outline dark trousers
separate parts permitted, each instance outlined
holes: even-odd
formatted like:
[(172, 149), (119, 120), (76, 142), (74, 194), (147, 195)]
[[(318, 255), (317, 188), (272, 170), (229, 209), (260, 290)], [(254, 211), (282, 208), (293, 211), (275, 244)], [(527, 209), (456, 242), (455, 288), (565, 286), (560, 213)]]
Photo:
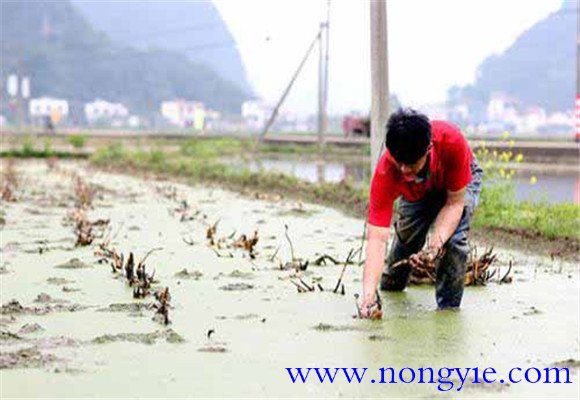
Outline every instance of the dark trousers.
[[(419, 201), (410, 202), (401, 197), (398, 208), (398, 218), (395, 224), (395, 233), (386, 262), (386, 267), (382, 275), (380, 289), (388, 291), (401, 291), (407, 286), (411, 272), (411, 266), (403, 266), (392, 269), (392, 265), (399, 260), (407, 258), (423, 248), (429, 228), (433, 223), (446, 200), (446, 193), (432, 192)], [(471, 163), (472, 180), (467, 186), (464, 200), (465, 204), (461, 219), (454, 233), (444, 246), (445, 252), (436, 270), (436, 299), (438, 308), (456, 308), (460, 306), (463, 293), (467, 259), (470, 251), (468, 241), (469, 222), (474, 210), (478, 203), (483, 172), (475, 160)]]

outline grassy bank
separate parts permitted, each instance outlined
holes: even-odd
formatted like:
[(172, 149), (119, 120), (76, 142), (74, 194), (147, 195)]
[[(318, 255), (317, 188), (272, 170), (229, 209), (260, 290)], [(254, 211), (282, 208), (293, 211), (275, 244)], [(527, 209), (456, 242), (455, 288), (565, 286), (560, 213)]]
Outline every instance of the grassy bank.
[(354, 147), (327, 145), (321, 152), (317, 144), (297, 144), (287, 143), (281, 144), (263, 143), (257, 142), (254, 138), (218, 137), (212, 137), (202, 136), (189, 139), (179, 138), (174, 139), (166, 138), (150, 138), (145, 136), (137, 138), (130, 138), (91, 137), (81, 134), (73, 135), (66, 137), (54, 137), (22, 134), (22, 136), (1, 136), (1, 156), (22, 157), (41, 157), (43, 153), (47, 153), (59, 149), (64, 157), (68, 151), (72, 153), (85, 151), (89, 148), (94, 149), (123, 141), (128, 149), (138, 149), (144, 147), (157, 147), (163, 149), (174, 149), (179, 147), (184, 155), (189, 155), (209, 157), (214, 156), (241, 155), (249, 152), (267, 155), (321, 155), (330, 157), (353, 156), (370, 156), (370, 145)]
[[(238, 154), (246, 150), (241, 143), (233, 145), (228, 140), (221, 142), (208, 143), (203, 141), (186, 143), (178, 154), (167, 154), (160, 150), (129, 152), (120, 146), (110, 146), (102, 149), (93, 156), (92, 160), (96, 165), (107, 166), (128, 167), (170, 176), (178, 176), (193, 182), (213, 182), (237, 189), (271, 192), (319, 203), (339, 208), (354, 216), (365, 218), (368, 196), (367, 189), (358, 189), (347, 183), (335, 184), (312, 184), (284, 174), (265, 172), (252, 172), (232, 168), (219, 163), (214, 159), (217, 155)], [(574, 204), (556, 204), (521, 202), (514, 200), (513, 191), (508, 184), (490, 185), (485, 186), (481, 196), (480, 204), (473, 222), (474, 229), (496, 229), (532, 237), (539, 237), (551, 240), (562, 239), (580, 240), (580, 229), (579, 206)]]
[(83, 152), (77, 152), (54, 150), (34, 150), (30, 151), (14, 150), (4, 150), (0, 152), (0, 158), (49, 158), (54, 157), (60, 159), (86, 159), (90, 157), (90, 154)]

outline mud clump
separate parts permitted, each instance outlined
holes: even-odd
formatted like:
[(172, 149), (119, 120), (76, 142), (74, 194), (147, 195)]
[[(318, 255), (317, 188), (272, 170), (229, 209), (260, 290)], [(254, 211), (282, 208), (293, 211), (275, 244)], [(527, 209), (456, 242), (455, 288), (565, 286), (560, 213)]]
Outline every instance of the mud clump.
[(169, 343), (182, 343), (186, 340), (180, 335), (171, 329), (163, 330), (159, 330), (149, 333), (131, 333), (107, 334), (94, 338), (90, 343), (97, 344), (103, 344), (117, 342), (129, 342), (145, 344), (149, 345), (154, 344), (157, 340), (162, 339)]
[(254, 285), (241, 282), (243, 283), (232, 283), (222, 286), (219, 288), (220, 290), (231, 291), (241, 291), (250, 290), (254, 288)]
[(392, 338), (386, 335), (376, 334), (369, 336), (369, 340), (374, 341), (388, 341), (392, 340)]
[[(470, 391), (493, 392), (497, 393), (506, 391), (511, 386), (510, 383), (500, 383), (496, 381), (491, 383), (484, 383), (471, 385), (467, 385), (463, 386), (463, 389)], [(453, 380), (455, 387), (460, 387), (461, 382), (457, 380)]]
[(219, 353), (224, 353), (228, 351), (227, 348), (226, 348), (222, 346), (205, 346), (203, 347), (198, 349), (197, 351), (200, 352)]
[(43, 367), (58, 360), (58, 358), (51, 354), (45, 354), (41, 352), (35, 347), (31, 347), (11, 352), (0, 352), (0, 369), (32, 368), (36, 368)]
[(318, 213), (319, 211), (312, 209), (306, 209), (300, 205), (296, 207), (295, 207), (285, 210), (280, 211), (275, 214), (276, 216), (285, 217), (289, 216), (300, 217), (310, 217)]
[(570, 358), (570, 359), (559, 361), (552, 364), (552, 366), (560, 368), (576, 369), (580, 369), (580, 360)]
[(184, 269), (180, 271), (174, 275), (176, 278), (187, 279), (199, 280), (203, 275), (201, 271), (194, 270), (190, 272), (185, 267)]
[(35, 333), (36, 332), (44, 331), (43, 327), (37, 323), (29, 323), (31, 324), (26, 324), (21, 327), (18, 332), (21, 334)]
[(54, 373), (66, 373), (76, 375), (81, 374), (86, 372), (85, 370), (76, 368), (70, 368), (66, 367), (64, 368), (58, 368), (58, 367), (53, 370)]
[(50, 277), (47, 279), (47, 283), (55, 285), (63, 285), (71, 283), (74, 283), (74, 280), (70, 280), (65, 278), (59, 277)]
[(253, 279), (255, 275), (253, 273), (249, 272), (244, 272), (237, 269), (236, 269), (229, 274), (227, 276), (232, 278), (247, 279)]
[(34, 341), (37, 348), (44, 349), (51, 349), (59, 347), (77, 347), (81, 343), (77, 340), (69, 337), (61, 336), (54, 336), (56, 337), (41, 338)]
[(7, 314), (20, 314), (25, 312), (25, 307), (22, 306), (18, 301), (13, 299), (7, 303), (2, 305), (0, 309), (0, 314), (6, 315)]
[(77, 304), (67, 304), (67, 305), (58, 303), (54, 304), (44, 304), (43, 306), (35, 307), (27, 307), (23, 306), (16, 300), (12, 300), (0, 307), (0, 314), (7, 315), (21, 314), (32, 315), (44, 315), (53, 312), (74, 312), (86, 309), (88, 306)]
[(136, 313), (140, 312), (144, 310), (148, 310), (152, 308), (152, 303), (112, 303), (108, 307), (99, 309), (98, 311), (105, 312), (125, 312)]
[(81, 260), (77, 258), (73, 258), (68, 261), (62, 264), (56, 265), (55, 268), (66, 269), (75, 269), (92, 268), (92, 266), (81, 261)]
[(166, 337), (166, 341), (169, 343), (181, 343), (185, 342), (185, 339), (180, 335), (174, 331), (170, 329), (171, 330), (167, 331)]
[(58, 303), (67, 303), (68, 301), (69, 300), (59, 299), (55, 299), (46, 293), (42, 292), (44, 293), (39, 293), (34, 301), (35, 303), (48, 304), (53, 303), (51, 304)]
[(0, 331), (0, 343), (20, 341), (24, 340), (25, 339), (17, 334), (7, 331)]
[(542, 313), (541, 311), (534, 306), (530, 306), (528, 310), (524, 311), (523, 314), (525, 316), (537, 315)]
[(51, 296), (46, 293), (39, 293), (34, 301), (34, 302), (39, 303), (49, 303), (53, 302), (53, 300)]

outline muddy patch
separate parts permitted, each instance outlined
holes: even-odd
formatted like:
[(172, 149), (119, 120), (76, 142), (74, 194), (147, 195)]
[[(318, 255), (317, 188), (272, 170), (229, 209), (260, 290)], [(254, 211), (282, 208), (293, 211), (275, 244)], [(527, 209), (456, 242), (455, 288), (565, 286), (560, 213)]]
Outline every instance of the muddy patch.
[(58, 358), (51, 354), (47, 354), (40, 352), (36, 347), (32, 347), (10, 352), (0, 352), (0, 369), (32, 368), (37, 368), (44, 367), (58, 360)]
[(7, 331), (0, 331), (0, 342), (4, 344), (7, 343), (17, 342), (25, 340), (25, 339), (17, 334)]
[(380, 334), (373, 334), (368, 337), (369, 340), (377, 342), (384, 341), (392, 341), (393, 339), (393, 338), (386, 335)]
[(220, 290), (229, 291), (241, 291), (252, 290), (254, 287), (254, 285), (242, 282), (238, 282), (236, 283), (232, 283), (225, 285), (224, 285), (219, 288)]
[(139, 316), (143, 315), (143, 311), (145, 311), (153, 309), (153, 303), (113, 303), (107, 307), (98, 309), (97, 311), (104, 312), (125, 312), (129, 313), (133, 315), (139, 315)]
[(21, 303), (16, 300), (12, 300), (0, 307), (0, 314), (7, 315), (16, 315), (20, 314), (31, 315), (44, 315), (53, 312), (74, 312), (83, 310), (89, 308), (89, 306), (78, 304), (45, 304), (41, 306), (36, 306), (32, 307), (26, 306), (22, 306)]
[(56, 336), (52, 337), (45, 337), (36, 339), (32, 341), (38, 349), (52, 349), (62, 347), (75, 347), (79, 346), (82, 342), (72, 338), (63, 336)]
[(248, 279), (253, 279), (255, 276), (255, 274), (248, 272), (241, 271), (237, 269), (235, 269), (235, 270), (228, 274), (227, 276), (231, 278), (243, 279), (250, 280)]
[(189, 271), (185, 268), (184, 269), (178, 272), (174, 275), (174, 277), (182, 279), (186, 279), (199, 280), (203, 275), (203, 273), (199, 271), (195, 270)]
[(317, 210), (301, 208), (302, 207), (295, 207), (293, 208), (281, 211), (275, 214), (276, 216), (283, 217), (300, 217), (305, 218), (310, 217), (318, 213), (318, 211)]
[(92, 266), (81, 261), (81, 260), (77, 258), (73, 258), (68, 261), (64, 263), (55, 266), (55, 268), (64, 269), (77, 269), (92, 268)]
[(117, 342), (128, 342), (145, 344), (150, 345), (155, 344), (157, 340), (164, 340), (169, 343), (181, 343), (186, 342), (184, 338), (176, 332), (171, 329), (166, 330), (159, 330), (148, 333), (131, 333), (107, 334), (94, 338), (90, 343), (97, 344), (103, 344)]
[(20, 328), (18, 332), (21, 334), (26, 334), (39, 332), (44, 331), (44, 329), (40, 324), (36, 323), (27, 323)]
[(54, 285), (65, 285), (70, 283), (74, 283), (75, 281), (60, 277), (50, 277), (47, 279), (47, 283)]
[[(467, 382), (463, 385), (462, 389), (467, 391), (471, 391), (496, 393), (500, 393), (505, 391), (509, 389), (511, 383), (501, 383), (498, 381), (490, 383), (467, 384)], [(455, 388), (461, 387), (461, 382), (457, 380), (454, 380)]]
[(205, 345), (207, 346), (202, 347), (197, 350), (198, 352), (217, 353), (225, 353), (229, 351), (227, 348), (221, 345)]
[(53, 298), (48, 294), (43, 292), (43, 293), (38, 294), (34, 301), (35, 303), (46, 304), (58, 304), (67, 303), (70, 301), (63, 299), (57, 299)]
[(560, 368), (576, 369), (580, 369), (580, 360), (570, 358), (570, 359), (559, 361), (552, 364), (552, 366)]

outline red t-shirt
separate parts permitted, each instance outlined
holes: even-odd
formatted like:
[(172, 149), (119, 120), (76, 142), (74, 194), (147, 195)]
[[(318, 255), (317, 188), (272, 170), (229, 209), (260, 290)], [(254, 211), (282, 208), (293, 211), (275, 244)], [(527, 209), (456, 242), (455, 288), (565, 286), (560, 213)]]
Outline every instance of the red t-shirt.
[(368, 223), (375, 226), (386, 227), (390, 226), (393, 210), (393, 203), (401, 195), (407, 200), (412, 202), (417, 201), (424, 197), (427, 192), (434, 191), (457, 191), (465, 187), (471, 180), (471, 170), (470, 166), (473, 156), (468, 144), (460, 130), (452, 124), (444, 121), (431, 121), (433, 147), (430, 151), (429, 164), (430, 176), (426, 180), (419, 182), (404, 177), (387, 149), (378, 162), (371, 184), (369, 202)]

